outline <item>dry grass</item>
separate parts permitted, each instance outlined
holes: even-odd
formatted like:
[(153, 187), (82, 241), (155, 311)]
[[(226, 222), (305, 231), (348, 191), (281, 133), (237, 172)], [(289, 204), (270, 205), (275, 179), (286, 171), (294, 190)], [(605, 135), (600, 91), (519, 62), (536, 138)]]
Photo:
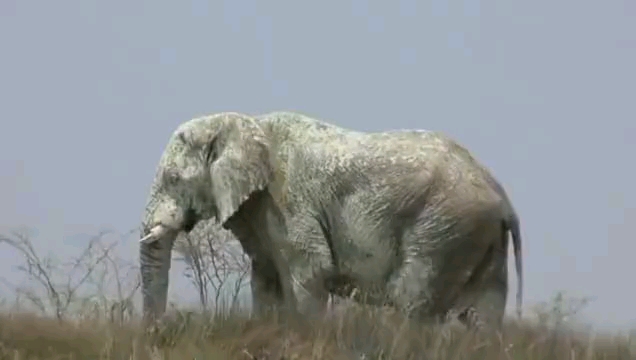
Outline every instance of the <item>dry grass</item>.
[(218, 315), (210, 317), (191, 312), (177, 313), (172, 319), (151, 332), (144, 332), (132, 323), (121, 325), (91, 320), (72, 322), (26, 314), (5, 314), (0, 317), (0, 359), (250, 359), (631, 359), (636, 358), (636, 350), (627, 337), (618, 336), (592, 336), (568, 331), (554, 332), (538, 326), (533, 327), (507, 323), (503, 335), (474, 334), (451, 326), (441, 327), (411, 328), (394, 315), (388, 315), (378, 310), (367, 310), (355, 308), (340, 317), (320, 321), (294, 320), (293, 325), (289, 322), (285, 325), (274, 318), (256, 320), (239, 313)]
[[(196, 243), (184, 242), (184, 262), (188, 265), (184, 275), (190, 279), (199, 298), (199, 307), (220, 309), (213, 317), (202, 313), (174, 310), (161, 325), (148, 332), (135, 323), (140, 315), (132, 300), (139, 288), (139, 272), (135, 264), (120, 257), (116, 250), (115, 242), (107, 243), (100, 235), (90, 240), (77, 256), (59, 259), (51, 254), (41, 254), (29, 237), (22, 232), (0, 236), (0, 245), (9, 245), (23, 261), (16, 269), (24, 280), (13, 279), (17, 285), (0, 276), (1, 281), (16, 293), (13, 304), (0, 302), (0, 359), (75, 359), (189, 359), (272, 359), (570, 359), (636, 359), (636, 343), (627, 337), (618, 335), (593, 335), (568, 329), (568, 324), (587, 303), (589, 299), (571, 300), (561, 293), (536, 310), (538, 325), (507, 323), (502, 334), (487, 335), (471, 333), (460, 327), (450, 325), (425, 327), (410, 325), (394, 313), (344, 302), (333, 308), (330, 318), (312, 321), (305, 318), (288, 319), (285, 323), (273, 317), (266, 319), (250, 319), (244, 311), (224, 311), (220, 308), (240, 308), (240, 303), (236, 303), (245, 274), (249, 273), (244, 256), (232, 256), (220, 246), (228, 239), (210, 239)], [(221, 295), (224, 284), (232, 290), (229, 298)], [(222, 298), (229, 299), (230, 307), (218, 306)], [(38, 312), (25, 313), (26, 309)]]

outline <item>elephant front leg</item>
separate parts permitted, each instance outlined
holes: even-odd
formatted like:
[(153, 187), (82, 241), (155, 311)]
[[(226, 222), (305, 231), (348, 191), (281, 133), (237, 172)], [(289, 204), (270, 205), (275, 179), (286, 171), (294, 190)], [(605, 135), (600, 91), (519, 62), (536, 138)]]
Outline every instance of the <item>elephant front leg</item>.
[(299, 213), (289, 220), (289, 239), (290, 246), (286, 254), (288, 258), (293, 291), (298, 303), (298, 310), (306, 317), (321, 317), (326, 314), (329, 297), (329, 292), (325, 282), (329, 275), (337, 272), (332, 256), (332, 252), (323, 230), (314, 214), (308, 213)]
[(240, 242), (244, 251), (248, 254), (252, 261), (251, 282), (253, 305), (256, 312), (261, 313), (275, 309), (281, 309), (290, 314), (295, 314), (297, 310), (295, 297), (292, 288), (288, 265), (282, 255), (280, 246), (286, 242), (286, 228), (284, 218), (274, 203), (269, 193), (264, 190), (254, 194), (242, 204), (238, 212), (233, 215), (222, 227), (231, 230)]
[(273, 262), (266, 259), (259, 261), (253, 258), (251, 266), (251, 279), (250, 284), (252, 295), (252, 305), (254, 313), (258, 316), (263, 316), (269, 313), (274, 312), (281, 308), (284, 302), (283, 292), (277, 272)]

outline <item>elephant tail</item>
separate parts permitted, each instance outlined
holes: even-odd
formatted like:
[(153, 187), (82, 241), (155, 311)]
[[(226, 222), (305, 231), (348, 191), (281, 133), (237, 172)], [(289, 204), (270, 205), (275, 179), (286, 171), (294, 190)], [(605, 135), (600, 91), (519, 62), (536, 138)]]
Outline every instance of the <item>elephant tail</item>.
[(507, 227), (510, 232), (512, 238), (513, 248), (515, 259), (515, 266), (517, 277), (516, 309), (517, 315), (520, 319), (522, 313), (523, 289), (523, 275), (521, 237), (519, 221), (517, 214), (516, 214), (513, 209), (507, 222)]
[(512, 239), (515, 262), (515, 267), (517, 278), (516, 309), (517, 317), (521, 318), (522, 313), (523, 291), (523, 275), (522, 252), (522, 240), (520, 228), (520, 222), (517, 214), (506, 192), (499, 182), (491, 177), (490, 180), (495, 190), (502, 198), (506, 205), (506, 214), (504, 223), (504, 227), (509, 231)]

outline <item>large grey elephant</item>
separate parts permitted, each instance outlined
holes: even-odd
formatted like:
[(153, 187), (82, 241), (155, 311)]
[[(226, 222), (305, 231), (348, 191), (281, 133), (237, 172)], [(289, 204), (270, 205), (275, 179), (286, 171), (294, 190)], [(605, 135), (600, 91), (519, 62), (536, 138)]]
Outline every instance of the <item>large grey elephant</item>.
[(326, 304), (328, 293), (349, 295), (354, 287), (359, 299), (371, 303), (392, 305), (423, 321), (456, 312), (461, 315), (470, 310), (488, 323), (501, 325), (508, 287), (507, 265), (509, 232), (513, 241), (517, 276), (517, 310), (520, 315), (522, 291), (521, 241), (518, 218), (504, 190), (487, 169), (475, 160), (465, 148), (439, 132), (407, 130), (367, 133), (348, 130), (293, 112), (276, 112), (254, 117), (244, 114), (227, 112), (192, 119), (180, 125), (172, 135), (161, 158), (143, 219), (140, 252), (144, 313), (147, 320), (159, 316), (165, 311), (171, 253), (175, 239), (180, 232), (189, 231), (200, 221), (212, 219), (234, 234), (251, 260), (253, 305), (258, 313), (273, 307), (293, 312), (320, 309)]

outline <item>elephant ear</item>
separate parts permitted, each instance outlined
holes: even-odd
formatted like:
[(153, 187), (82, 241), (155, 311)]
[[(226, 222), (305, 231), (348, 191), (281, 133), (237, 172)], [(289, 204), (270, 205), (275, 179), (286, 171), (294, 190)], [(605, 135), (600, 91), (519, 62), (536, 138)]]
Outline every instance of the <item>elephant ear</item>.
[(268, 140), (260, 125), (253, 119), (244, 115), (236, 114), (228, 114), (225, 120), (225, 126), (219, 133), (216, 147), (218, 152), (216, 160), (211, 164), (210, 171), (214, 197), (217, 210), (217, 219), (220, 224), (224, 224), (254, 192), (265, 189), (273, 181), (274, 175), (273, 169), (270, 159), (270, 148)]

